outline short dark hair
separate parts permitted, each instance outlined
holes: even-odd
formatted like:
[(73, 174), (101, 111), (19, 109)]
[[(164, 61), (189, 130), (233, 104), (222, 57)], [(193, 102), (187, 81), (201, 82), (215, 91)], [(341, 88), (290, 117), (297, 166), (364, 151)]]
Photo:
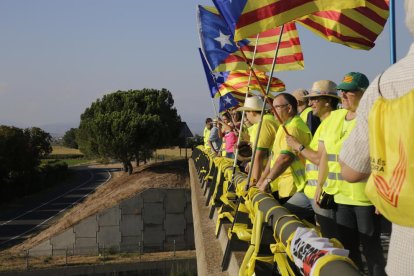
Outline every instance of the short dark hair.
[(212, 119), (210, 118), (206, 118), (205, 123), (206, 124), (213, 122), (212, 121)]
[(282, 96), (292, 107), (293, 112), (296, 114), (298, 113), (298, 108), (297, 110), (298, 104), (297, 99), (292, 95), (288, 93), (282, 93), (278, 94), (274, 97), (276, 98), (280, 96)]

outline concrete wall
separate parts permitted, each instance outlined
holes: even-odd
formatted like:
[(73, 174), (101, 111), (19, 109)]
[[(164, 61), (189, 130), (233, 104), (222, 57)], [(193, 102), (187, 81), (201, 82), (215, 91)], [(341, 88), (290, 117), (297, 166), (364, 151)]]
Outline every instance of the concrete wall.
[(29, 250), (29, 255), (53, 255), (76, 254), (97, 254), (104, 249), (113, 252), (150, 252), (165, 251), (180, 250), (194, 249), (194, 239), (193, 220), (191, 206), (191, 193), (189, 189), (149, 189), (128, 199), (113, 207), (85, 219), (72, 227)]

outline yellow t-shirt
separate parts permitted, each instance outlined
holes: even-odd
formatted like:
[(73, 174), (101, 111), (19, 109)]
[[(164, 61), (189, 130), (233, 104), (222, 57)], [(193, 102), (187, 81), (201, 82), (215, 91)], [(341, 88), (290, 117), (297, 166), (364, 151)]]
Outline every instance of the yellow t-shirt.
[[(272, 191), (278, 191), (280, 197), (287, 197), (293, 195), (296, 191), (296, 186), (299, 186), (301, 190), (304, 183), (294, 183), (294, 177), (291, 170), (292, 166), (299, 167), (303, 168), (304, 173), (304, 159), (301, 157), (296, 155), (291, 147), (289, 147), (286, 141), (286, 133), (281, 126), (277, 131), (272, 150), (271, 168), (273, 167), (276, 161), (280, 154), (288, 154), (295, 158), (294, 162), (290, 166), (291, 168), (286, 170), (277, 178), (270, 184)], [(286, 121), (285, 126), (290, 135), (294, 136), (301, 144), (307, 146), (310, 142), (312, 138), (311, 132), (308, 127), (299, 116), (295, 116), (287, 122)]]
[[(263, 116), (263, 120), (258, 140), (257, 149), (260, 150), (270, 151), (271, 148), (274, 142), (275, 136), (276, 133), (278, 128), (278, 124), (274, 118), (272, 114), (266, 114)], [(259, 124), (255, 124), (249, 129), (250, 141), (252, 147), (254, 146), (254, 142), (256, 138), (258, 127)]]
[(211, 148), (210, 147), (209, 143), (208, 142), (210, 134), (210, 129), (209, 129), (206, 127), (205, 126), (203, 133), (204, 143), (204, 147), (207, 149)]

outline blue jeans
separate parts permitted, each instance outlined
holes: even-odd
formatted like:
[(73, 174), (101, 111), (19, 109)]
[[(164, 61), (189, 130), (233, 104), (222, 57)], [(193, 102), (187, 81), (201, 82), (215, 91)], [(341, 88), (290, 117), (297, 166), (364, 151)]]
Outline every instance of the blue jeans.
[(299, 219), (304, 219), (308, 221), (309, 222), (313, 223), (315, 222), (314, 215), (315, 215), (311, 204), (311, 200), (302, 192), (296, 192), (283, 206), (289, 210), (292, 213), (299, 217)]
[(366, 258), (368, 267), (369, 275), (385, 275), (385, 263), (380, 238), (380, 216), (376, 215), (374, 206), (359, 206), (338, 204), (336, 213), (336, 217), (338, 238), (346, 249), (350, 250), (349, 258), (363, 271), (363, 263), (361, 257), (361, 253), (359, 249), (360, 242), (362, 243), (363, 253)]

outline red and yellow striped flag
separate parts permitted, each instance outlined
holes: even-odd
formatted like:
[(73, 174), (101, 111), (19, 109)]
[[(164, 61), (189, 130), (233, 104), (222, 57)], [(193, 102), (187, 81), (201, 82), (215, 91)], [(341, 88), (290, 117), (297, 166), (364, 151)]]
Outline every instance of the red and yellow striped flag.
[(236, 1), (218, 0), (212, 0), (218, 9), (225, 17), (227, 22), (234, 31), (234, 40), (237, 41), (250, 37), (264, 31), (271, 29), (289, 22), (306, 15), (319, 11), (349, 9), (364, 6), (364, 0), (259, 0), (240, 0)]
[(348, 9), (337, 11), (327, 11), (317, 12), (297, 20), (297, 22), (304, 26), (323, 38), (329, 41), (345, 45), (352, 48), (368, 50), (375, 46), (374, 42), (382, 31), (389, 15), (389, 0), (366, 0), (366, 6), (353, 9)]
[[(276, 62), (275, 71), (300, 70), (304, 70), (304, 59), (296, 26), (294, 22), (292, 22), (285, 25), (284, 28)], [(271, 70), (271, 66), (273, 61), (281, 28), (278, 27), (259, 34), (259, 37), (256, 48), (256, 53), (254, 60), (253, 69), (265, 72)], [(222, 71), (243, 70), (248, 70), (242, 53), (238, 50), (226, 58), (214, 71), (218, 72)], [(253, 61), (253, 57), (256, 41), (256, 37), (251, 37), (248, 44), (240, 48), (246, 56), (251, 65)]]
[[(250, 81), (250, 85), (248, 87), (249, 71), (231, 71), (227, 76), (226, 80), (219, 86), (219, 93), (216, 94), (223, 96), (231, 92), (238, 92), (245, 93), (250, 90), (260, 90), (259, 84), (256, 79), (252, 76)], [(270, 85), (270, 91), (277, 92), (281, 92), (285, 90), (285, 85), (279, 78), (272, 77)], [(259, 79), (261, 86), (265, 89), (267, 85), (269, 78), (264, 72), (256, 71), (256, 74)]]

